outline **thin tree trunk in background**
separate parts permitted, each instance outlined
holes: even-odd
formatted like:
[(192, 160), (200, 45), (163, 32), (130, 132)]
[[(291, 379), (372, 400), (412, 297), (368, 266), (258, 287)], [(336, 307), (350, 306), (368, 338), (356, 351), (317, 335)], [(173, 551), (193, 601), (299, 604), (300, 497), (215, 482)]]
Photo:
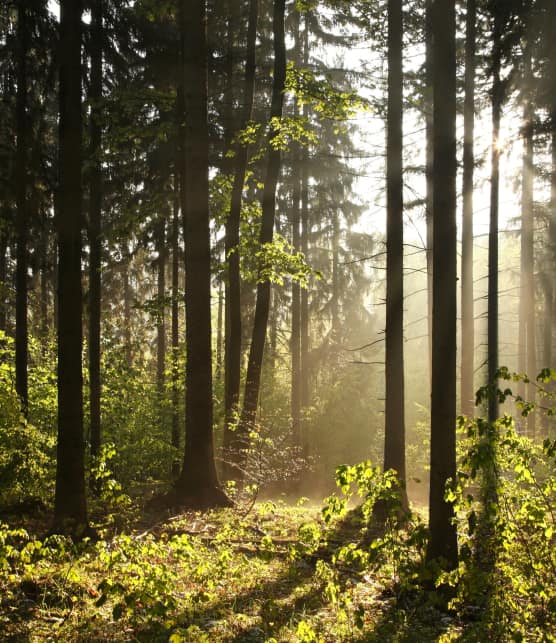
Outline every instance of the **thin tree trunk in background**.
[(123, 286), (124, 310), (124, 343), (125, 359), (127, 368), (131, 368), (133, 360), (132, 351), (131, 328), (131, 302), (132, 296), (130, 280), (130, 256), (127, 250), (122, 258), (121, 268), (122, 272)]
[[(291, 356), (291, 412), (292, 424), (291, 429), (293, 446), (302, 449), (301, 404), (301, 288), (298, 281), (292, 281), (291, 330), (290, 348)], [(301, 150), (299, 144), (294, 144), (292, 150), (292, 178), (293, 182), (291, 215), (292, 225), (292, 244), (295, 251), (300, 251), (301, 225), (300, 207), (301, 191), (301, 182), (300, 166)], [(296, 9), (293, 14), (294, 24), (293, 30), (294, 38), (294, 64), (299, 68), (301, 59), (300, 22), (300, 13)], [(297, 97), (294, 97), (294, 119), (299, 117), (299, 103)]]
[(157, 272), (157, 298), (158, 302), (157, 331), (157, 376), (156, 378), (159, 401), (163, 400), (165, 385), (166, 351), (165, 297), (166, 285), (166, 263), (167, 259), (166, 242), (166, 220), (163, 214), (158, 227), (157, 243), (158, 247)]
[[(179, 290), (179, 186), (177, 170), (174, 179), (174, 195), (172, 226), (172, 291), (171, 324), (172, 366), (172, 425), (171, 442), (173, 447), (178, 451), (180, 446), (179, 403), (179, 371), (178, 367), (179, 335), (179, 310), (178, 306)], [(175, 479), (179, 474), (179, 460), (175, 459), (172, 464), (172, 474)]]
[(223, 355), (224, 323), (223, 319), (224, 305), (224, 291), (222, 278), (219, 277), (218, 281), (217, 320), (217, 333), (216, 356), (216, 378), (220, 381), (222, 377)]
[[(533, 123), (534, 115), (529, 96), (526, 96), (523, 117), (523, 146), (521, 224), (521, 254), (519, 331), (520, 342), (524, 340), (519, 349), (520, 363), (519, 367), (520, 372), (526, 372), (533, 382), (536, 376), (535, 341), (534, 239), (533, 204), (534, 159), (533, 140)], [(529, 437), (534, 437), (535, 425), (535, 413), (530, 413), (527, 419), (527, 429)], [(525, 399), (530, 402), (535, 402), (535, 385), (526, 385), (524, 393)], [(531, 72), (531, 60), (528, 46), (525, 55), (525, 72), (527, 78)]]
[(461, 280), (461, 374), (460, 393), (461, 413), (469, 418), (474, 416), (474, 352), (475, 348), (474, 315), (473, 265), (474, 255), (473, 227), (474, 205), (473, 201), (474, 183), (474, 145), (475, 99), (476, 47), (476, 0), (467, 0), (465, 55), (465, 90), (464, 113), (463, 189)]
[(332, 215), (332, 286), (331, 309), (331, 337), (333, 343), (338, 343), (340, 328), (339, 307), (340, 290), (339, 279), (339, 257), (340, 235), (340, 223), (337, 209)]
[[(258, 284), (253, 331), (247, 371), (243, 408), (238, 431), (241, 448), (245, 449), (248, 445), (248, 434), (254, 429), (260, 388), (262, 364), (270, 305), (271, 283), (266, 280)], [(261, 247), (272, 242), (273, 238), (276, 198), (276, 188), (280, 171), (281, 152), (271, 144), (279, 132), (273, 128), (270, 135), (266, 173), (262, 201), (262, 213), (259, 243)], [(271, 109), (271, 118), (280, 119), (282, 115), (283, 99), (286, 71), (286, 55), (284, 26), (285, 0), (274, 0), (273, 30), (274, 40), (274, 74)]]
[(406, 474), (405, 461), (405, 418), (403, 328), (404, 312), (403, 253), (403, 70), (402, 51), (403, 21), (401, 0), (388, 0), (388, 101), (386, 167), (387, 212), (386, 229), (386, 269), (386, 329), (385, 333), (386, 351), (385, 384), (386, 388), (385, 421), (384, 470), (395, 469), (402, 485), (401, 494), (403, 510), (409, 507), (405, 485)]
[(16, 218), (16, 317), (15, 352), (16, 390), (21, 402), (23, 414), (27, 417), (28, 407), (28, 268), (27, 254), (28, 232), (27, 175), (28, 171), (27, 110), (27, 62), (29, 29), (27, 0), (20, 0), (17, 17), (17, 83), (16, 106), (16, 134), (17, 140), (15, 166)]
[(491, 183), (490, 188), (490, 211), (489, 234), (488, 267), (488, 304), (487, 339), (488, 347), (487, 360), (488, 384), (493, 387), (493, 391), (489, 398), (488, 411), (489, 422), (493, 422), (498, 418), (499, 406), (496, 390), (498, 382), (496, 376), (499, 365), (498, 344), (499, 340), (498, 327), (498, 254), (499, 182), (500, 149), (498, 144), (499, 140), (502, 98), (502, 90), (500, 77), (501, 65), (501, 54), (500, 49), (501, 27), (496, 13), (493, 37), (493, 58), (492, 69), (493, 81), (491, 105), (492, 113)]
[[(304, 287), (301, 291), (300, 304), (300, 395), (301, 413), (302, 419), (305, 411), (310, 406), (310, 384), (309, 341), (310, 335), (309, 330), (310, 326), (309, 311), (309, 291)], [(301, 219), (300, 242), (301, 250), (307, 262), (309, 262), (309, 199), (308, 182), (309, 178), (307, 149), (303, 148), (301, 153), (300, 166), (301, 200)], [(309, 12), (305, 14), (303, 37), (303, 65), (306, 69), (309, 64)], [(302, 425), (301, 439), (303, 459), (308, 459), (310, 448), (308, 436), (304, 425)], [(309, 106), (304, 103), (302, 111), (303, 117), (307, 119), (309, 115)]]
[[(7, 257), (8, 241), (7, 232), (2, 228), (0, 228), (0, 331), (7, 332), (7, 300), (6, 296), (7, 290)], [(0, 225), (4, 225), (4, 221), (0, 221)]]
[(40, 335), (45, 343), (48, 338), (49, 326), (48, 311), (49, 298), (48, 279), (48, 233), (46, 227), (46, 219), (43, 217), (41, 232), (40, 251)]
[(181, 504), (197, 508), (230, 504), (220, 488), (214, 458), (213, 431), (211, 315), (211, 273), (209, 195), (209, 148), (207, 98), (207, 70), (208, 56), (206, 38), (206, 10), (204, 0), (181, 0), (179, 4), (184, 98), (185, 147), (182, 151), (181, 205), (185, 218), (185, 262), (187, 282), (185, 292), (186, 320), (186, 431), (183, 467), (175, 486), (176, 500)]
[(433, 114), (433, 32), (432, 24), (433, 20), (433, 6), (434, 0), (426, 0), (425, 11), (425, 39), (426, 43), (425, 62), (425, 93), (426, 147), (426, 187), (425, 208), (426, 230), (426, 255), (427, 277), (427, 318), (429, 382), (432, 382), (432, 328), (433, 286), (433, 162), (434, 143), (433, 138), (434, 123)]
[(54, 530), (80, 537), (86, 534), (88, 525), (85, 488), (83, 418), (82, 355), (81, 214), (82, 205), (81, 168), (82, 118), (81, 91), (81, 17), (82, 9), (80, 0), (60, 0), (60, 66), (59, 175), (59, 200), (57, 216), (59, 259), (58, 284), (58, 430)]
[(433, 14), (434, 56), (434, 112), (433, 233), (433, 318), (431, 420), (431, 445), (429, 523), (430, 536), (427, 551), (427, 560), (444, 560), (450, 569), (456, 568), (458, 560), (457, 537), (453, 505), (444, 500), (446, 481), (456, 475), (456, 313), (457, 290), (456, 257), (456, 95), (455, 0), (434, 3)]
[[(241, 207), (248, 157), (248, 147), (239, 143), (235, 146), (234, 169), (234, 176), (229, 214), (226, 221), (225, 250), (228, 269), (225, 298), (226, 302), (225, 321), (226, 340), (225, 345), (225, 413), (224, 450), (226, 454), (224, 472), (225, 478), (233, 478), (235, 474), (233, 464), (236, 460), (238, 446), (235, 433), (230, 429), (236, 425), (238, 416), (241, 378), (242, 318), (241, 309), (241, 284), (239, 251)], [(246, 48), (245, 71), (243, 89), (243, 109), (239, 128), (244, 129), (252, 115), (255, 86), (256, 58), (256, 43), (259, 0), (250, 0)]]
[(89, 99), (91, 103), (90, 126), (90, 146), (89, 161), (90, 165), (89, 186), (89, 241), (90, 249), (89, 272), (89, 388), (90, 410), (90, 450), (92, 458), (99, 455), (101, 442), (101, 378), (100, 371), (101, 349), (100, 345), (101, 333), (101, 235), (102, 189), (101, 152), (102, 138), (102, 108), (100, 104), (102, 97), (102, 51), (103, 9), (102, 0), (95, 0), (92, 5), (91, 18), (91, 74)]

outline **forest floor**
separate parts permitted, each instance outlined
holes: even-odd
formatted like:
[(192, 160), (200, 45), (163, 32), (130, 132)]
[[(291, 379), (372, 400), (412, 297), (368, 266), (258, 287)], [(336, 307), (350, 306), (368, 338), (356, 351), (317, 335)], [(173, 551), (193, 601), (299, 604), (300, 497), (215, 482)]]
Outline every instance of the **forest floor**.
[[(42, 542), (13, 529), (0, 532), (0, 562), (6, 561), (0, 572), (0, 641), (107, 641), (284, 642), (362, 642), (479, 640), (447, 605), (434, 589), (405, 589), (401, 587), (394, 554), (390, 561), (370, 568), (360, 561), (361, 517), (356, 510), (327, 526), (318, 507), (267, 501), (258, 503), (246, 514), (233, 509), (150, 517), (117, 533), (118, 515), (114, 514), (101, 541), (75, 546), (66, 540), (54, 537)], [(367, 533), (366, 549), (374, 547)], [(34, 525), (27, 520), (26, 529), (31, 533)]]

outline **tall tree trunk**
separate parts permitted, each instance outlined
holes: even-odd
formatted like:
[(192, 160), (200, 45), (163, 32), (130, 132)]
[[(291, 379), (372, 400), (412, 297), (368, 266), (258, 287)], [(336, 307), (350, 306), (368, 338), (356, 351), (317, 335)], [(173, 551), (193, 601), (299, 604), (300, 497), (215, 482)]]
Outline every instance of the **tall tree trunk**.
[[(243, 407), (238, 432), (241, 448), (245, 449), (248, 444), (248, 433), (254, 429), (260, 386), (262, 363), (270, 304), (271, 286), (269, 280), (258, 283), (253, 331), (247, 372)], [(273, 237), (276, 199), (276, 188), (280, 171), (280, 151), (272, 144), (278, 133), (276, 126), (272, 126), (269, 141), (266, 174), (262, 199), (262, 213), (259, 243), (261, 247), (272, 243)], [(285, 0), (274, 0), (273, 34), (274, 38), (274, 74), (271, 109), (271, 119), (280, 119), (282, 115), (283, 99), (286, 71), (286, 55), (284, 25), (285, 9)]]
[[(171, 442), (173, 447), (178, 451), (180, 446), (179, 403), (179, 370), (178, 366), (179, 350), (179, 310), (178, 306), (179, 286), (179, 183), (177, 170), (174, 179), (174, 196), (172, 226), (172, 291), (171, 324), (172, 366), (172, 425)], [(172, 464), (172, 474), (175, 479), (179, 474), (179, 462), (176, 458)]]
[(456, 87), (455, 24), (455, 0), (434, 3), (433, 14), (434, 56), (434, 112), (433, 234), (433, 320), (431, 418), (431, 448), (429, 522), (430, 537), (427, 552), (428, 560), (444, 560), (449, 568), (456, 568), (458, 559), (457, 540), (453, 506), (444, 499), (446, 481), (456, 475), (456, 302), (457, 296), (456, 271)]
[(167, 258), (166, 245), (166, 220), (165, 215), (161, 215), (158, 227), (157, 242), (158, 248), (157, 271), (157, 298), (158, 302), (157, 321), (157, 391), (160, 403), (162, 402), (165, 389), (166, 347), (166, 326), (165, 322), (166, 312), (165, 300), (166, 282), (165, 278), (166, 274), (166, 262)]
[(0, 304), (0, 331), (7, 332), (7, 303), (6, 299), (7, 287), (7, 260), (8, 238), (7, 230), (4, 229), (4, 222), (3, 219), (0, 223)]
[(497, 386), (498, 354), (498, 231), (499, 205), (499, 175), (500, 153), (499, 143), (502, 97), (502, 89), (500, 76), (501, 66), (501, 53), (500, 49), (501, 27), (498, 14), (495, 13), (494, 21), (492, 74), (493, 80), (491, 105), (492, 113), (492, 135), (491, 168), (489, 240), (488, 263), (488, 298), (487, 343), (488, 347), (487, 360), (488, 382), (494, 389), (489, 398), (488, 411), (488, 420), (493, 423), (498, 417), (498, 400), (495, 390)]
[[(310, 338), (309, 299), (308, 289), (302, 289), (300, 300), (300, 391), (301, 416), (310, 404), (310, 373), (309, 342)], [(308, 185), (309, 179), (308, 154), (307, 149), (303, 148), (301, 153), (300, 166), (301, 200), (301, 223), (300, 240), (301, 250), (307, 262), (309, 259), (309, 192)], [(303, 65), (306, 69), (309, 64), (309, 11), (305, 15), (303, 37)], [(302, 425), (301, 441), (303, 458), (308, 459), (310, 448), (307, 432)], [(309, 116), (309, 106), (304, 103), (302, 113), (306, 120)]]
[(182, 212), (186, 213), (185, 220), (185, 260), (187, 284), (185, 297), (186, 313), (186, 442), (182, 471), (176, 483), (176, 497), (179, 503), (198, 508), (228, 504), (228, 500), (220, 488), (214, 459), (212, 385), (210, 238), (209, 203), (209, 156), (207, 110), (207, 72), (206, 9), (204, 0), (181, 0), (179, 5), (184, 86), (185, 147), (183, 151), (181, 193)]
[(121, 266), (123, 283), (124, 315), (124, 348), (126, 365), (129, 370), (132, 366), (133, 361), (131, 331), (131, 316), (132, 294), (130, 279), (130, 265), (131, 257), (126, 247), (122, 259)]
[(58, 436), (54, 529), (80, 537), (86, 533), (88, 526), (85, 490), (82, 379), (82, 313), (81, 246), (82, 197), (81, 176), (82, 111), (81, 98), (81, 17), (82, 9), (80, 0), (60, 0), (60, 51), (59, 190), (59, 205), (57, 216), (59, 259), (58, 288)]
[(16, 318), (15, 351), (16, 390), (21, 402), (23, 414), (27, 416), (28, 406), (28, 292), (28, 270), (27, 251), (28, 231), (27, 176), (28, 168), (27, 145), (27, 69), (28, 41), (30, 30), (28, 22), (28, 9), (26, 0), (19, 2), (17, 24), (17, 84), (16, 107), (16, 132), (17, 140), (15, 165), (16, 169), (16, 277)]
[(100, 454), (101, 436), (101, 376), (100, 371), (101, 349), (100, 345), (101, 321), (101, 235), (102, 189), (101, 153), (102, 137), (102, 108), (100, 103), (102, 99), (102, 73), (103, 5), (102, 0), (93, 0), (91, 16), (91, 41), (90, 45), (91, 59), (90, 100), (91, 105), (90, 124), (90, 140), (89, 161), (90, 165), (89, 186), (89, 239), (90, 251), (89, 274), (89, 388), (90, 410), (90, 449), (92, 458)]
[[(235, 453), (238, 447), (235, 433), (231, 429), (235, 427), (239, 410), (239, 402), (241, 375), (242, 318), (241, 311), (241, 286), (239, 250), (241, 206), (248, 158), (248, 147), (239, 143), (235, 147), (234, 176), (229, 214), (226, 223), (225, 249), (228, 273), (227, 275), (225, 323), (226, 334), (225, 351), (225, 416), (224, 447), (227, 462), (224, 469), (225, 478), (235, 477), (233, 464), (237, 457)], [(259, 0), (249, 0), (249, 10), (243, 95), (244, 100), (240, 126), (243, 129), (251, 118), (254, 98), (256, 62), (256, 43)]]
[(403, 319), (404, 292), (403, 275), (403, 148), (403, 81), (402, 48), (403, 24), (401, 0), (388, 0), (388, 97), (386, 175), (387, 200), (386, 243), (387, 252), (386, 263), (387, 268), (386, 299), (386, 367), (385, 376), (386, 392), (385, 417), (384, 470), (395, 469), (402, 484), (402, 507), (407, 510), (408, 502), (405, 487), (405, 441)]
[(426, 254), (427, 276), (427, 318), (429, 385), (432, 378), (432, 339), (433, 275), (433, 156), (434, 149), (433, 134), (434, 123), (433, 112), (433, 27), (433, 6), (434, 0), (426, 0), (425, 11), (425, 37), (426, 43), (425, 66), (425, 100), (424, 107), (425, 111), (426, 139), (426, 187), (425, 208), (426, 230)]
[(469, 417), (474, 417), (474, 345), (475, 341), (474, 322), (473, 260), (474, 256), (473, 228), (474, 156), (476, 45), (476, 0), (468, 0), (466, 17), (464, 131), (463, 176), (462, 254), (461, 263), (461, 374), (460, 393), (461, 413)]
[(217, 321), (217, 332), (216, 355), (216, 376), (218, 381), (221, 381), (222, 375), (223, 357), (224, 321), (223, 317), (224, 307), (224, 291), (222, 278), (220, 276), (218, 280)]
[[(292, 281), (291, 330), (290, 348), (291, 356), (291, 412), (292, 424), (291, 429), (293, 446), (302, 449), (301, 404), (301, 289), (298, 281)], [(301, 191), (300, 161), (301, 155), (300, 145), (295, 144), (292, 149), (292, 178), (293, 182), (291, 215), (292, 227), (292, 244), (295, 251), (300, 251), (301, 225), (300, 207)], [(294, 48), (295, 56), (294, 63), (296, 67), (300, 67), (302, 44), (300, 40), (300, 13), (296, 10), (293, 15), (294, 21)], [(299, 117), (299, 100), (294, 96), (294, 119)]]

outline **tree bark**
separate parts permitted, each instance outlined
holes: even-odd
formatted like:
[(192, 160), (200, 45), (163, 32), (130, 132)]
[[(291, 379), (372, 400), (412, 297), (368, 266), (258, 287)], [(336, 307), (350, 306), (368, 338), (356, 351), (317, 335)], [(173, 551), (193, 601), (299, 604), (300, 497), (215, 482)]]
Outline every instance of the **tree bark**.
[(16, 196), (16, 318), (15, 351), (16, 390), (20, 400), (23, 414), (27, 417), (28, 407), (28, 265), (27, 257), (28, 227), (27, 197), (28, 181), (27, 101), (27, 58), (29, 45), (28, 41), (30, 32), (27, 0), (22, 0), (18, 6), (17, 29), (17, 83), (16, 106), (16, 135), (17, 139), (15, 164), (16, 184), (15, 188)]
[[(242, 451), (248, 447), (249, 432), (254, 430), (259, 395), (262, 364), (270, 304), (271, 286), (270, 282), (266, 280), (258, 282), (254, 322), (246, 380), (243, 408), (239, 426), (237, 431)], [(276, 197), (276, 188), (280, 171), (281, 152), (271, 144), (279, 132), (271, 125), (266, 173), (262, 201), (262, 213), (259, 243), (261, 247), (272, 242), (273, 238)], [(274, 0), (273, 30), (274, 40), (274, 76), (271, 109), (271, 119), (280, 119), (282, 115), (283, 95), (286, 72), (286, 55), (284, 25), (285, 7), (285, 0)]]
[[(224, 468), (225, 478), (233, 478), (235, 474), (234, 463), (237, 459), (237, 442), (235, 432), (230, 430), (236, 426), (239, 409), (239, 402), (241, 378), (241, 362), (242, 328), (240, 260), (239, 253), (241, 206), (248, 158), (248, 147), (238, 142), (235, 147), (234, 166), (234, 176), (229, 213), (226, 222), (225, 250), (227, 263), (227, 276), (225, 322), (226, 335), (225, 348), (225, 414), (224, 447), (227, 462)], [(245, 70), (243, 92), (244, 103), (241, 117), (240, 128), (245, 128), (252, 114), (255, 86), (256, 56), (256, 42), (259, 4), (258, 0), (250, 0), (246, 49)]]
[(101, 375), (100, 371), (101, 349), (100, 339), (101, 331), (101, 247), (102, 181), (101, 159), (102, 129), (101, 123), (102, 115), (102, 69), (103, 7), (102, 0), (94, 0), (91, 12), (91, 41), (90, 45), (91, 59), (90, 100), (91, 104), (90, 123), (90, 139), (89, 160), (91, 168), (89, 178), (89, 240), (90, 250), (89, 273), (89, 388), (90, 410), (90, 450), (92, 458), (100, 455), (101, 435)]
[(386, 174), (387, 201), (386, 242), (386, 265), (387, 269), (386, 298), (386, 360), (385, 377), (386, 391), (385, 414), (384, 470), (395, 469), (401, 482), (402, 505), (403, 509), (409, 508), (405, 486), (405, 441), (403, 319), (404, 292), (403, 275), (403, 131), (403, 75), (402, 52), (403, 21), (401, 0), (388, 0), (388, 96)]
[(468, 0), (466, 18), (465, 71), (463, 175), (462, 253), (461, 264), (461, 376), (460, 391), (461, 413), (469, 418), (474, 416), (474, 353), (475, 349), (474, 316), (473, 261), (474, 256), (473, 227), (474, 205), (473, 200), (474, 184), (474, 146), (475, 100), (476, 44), (476, 0)]
[(165, 316), (166, 266), (167, 255), (166, 246), (166, 220), (164, 215), (161, 215), (158, 225), (157, 243), (158, 247), (157, 270), (157, 298), (158, 302), (157, 319), (157, 391), (160, 404), (164, 398), (165, 385), (166, 351), (166, 331)]
[[(177, 168), (174, 179), (174, 197), (172, 227), (172, 291), (171, 324), (172, 366), (172, 422), (171, 443), (177, 453), (180, 446), (179, 403), (179, 371), (178, 367), (179, 351), (179, 310), (178, 306), (179, 288), (179, 182)], [(176, 458), (172, 464), (172, 474), (175, 479), (179, 474), (179, 462)]]
[(456, 568), (458, 559), (457, 540), (453, 506), (444, 500), (446, 481), (456, 475), (456, 306), (457, 293), (456, 278), (456, 70), (455, 41), (455, 0), (434, 3), (433, 12), (434, 59), (434, 105), (433, 242), (433, 318), (431, 420), (431, 446), (429, 524), (430, 536), (427, 552), (427, 560), (443, 560), (449, 568)]
[(488, 255), (488, 286), (487, 339), (488, 349), (487, 360), (488, 384), (494, 388), (489, 398), (488, 411), (489, 422), (493, 422), (498, 418), (499, 406), (496, 390), (498, 384), (496, 374), (499, 366), (498, 345), (498, 231), (499, 205), (499, 175), (500, 153), (499, 141), (502, 98), (502, 89), (500, 76), (501, 66), (501, 27), (499, 17), (495, 12), (493, 38), (493, 52), (492, 73), (493, 79), (491, 103), (492, 115), (491, 185), (490, 192), (489, 250)]
[(434, 0), (426, 0), (425, 11), (425, 38), (426, 42), (425, 67), (425, 103), (426, 149), (426, 187), (425, 208), (426, 230), (426, 255), (427, 277), (427, 327), (429, 383), (432, 379), (432, 328), (433, 286), (433, 163), (434, 142), (433, 137), (434, 122), (433, 113), (433, 30), (432, 26), (433, 20), (433, 6)]
[(209, 211), (209, 159), (208, 150), (206, 9), (204, 0), (180, 0), (180, 26), (183, 48), (185, 146), (182, 159), (183, 165), (181, 191), (182, 212), (186, 213), (185, 219), (186, 313), (186, 443), (182, 470), (175, 487), (176, 499), (180, 504), (198, 508), (229, 504), (228, 500), (220, 488), (214, 460), (212, 385), (210, 238)]
[(82, 198), (81, 175), (82, 113), (81, 96), (81, 18), (82, 8), (80, 0), (60, 0), (60, 77), (59, 164), (59, 207), (57, 213), (57, 223), (59, 258), (58, 287), (58, 432), (54, 529), (78, 537), (83, 536), (88, 531), (88, 525), (85, 490), (82, 379), (82, 313), (81, 246)]

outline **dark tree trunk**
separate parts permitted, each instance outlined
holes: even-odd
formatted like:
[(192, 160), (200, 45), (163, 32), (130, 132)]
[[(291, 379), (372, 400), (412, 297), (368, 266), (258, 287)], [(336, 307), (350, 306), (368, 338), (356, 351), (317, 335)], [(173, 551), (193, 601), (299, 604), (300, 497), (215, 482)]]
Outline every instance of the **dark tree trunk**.
[(58, 247), (59, 253), (58, 294), (58, 426), (57, 461), (54, 524), (55, 530), (79, 537), (86, 533), (88, 526), (85, 489), (82, 378), (82, 313), (81, 246), (82, 198), (81, 177), (82, 108), (81, 103), (81, 2), (77, 0), (62, 0), (60, 4), (60, 57), (59, 186), (59, 205), (57, 215)]
[(223, 316), (224, 308), (224, 291), (222, 279), (219, 276), (218, 283), (218, 293), (217, 326), (216, 362), (216, 376), (218, 381), (221, 381), (222, 377), (223, 356), (224, 322)]
[(230, 503), (220, 488), (214, 461), (212, 383), (210, 237), (209, 214), (209, 171), (207, 105), (207, 67), (206, 12), (204, 0), (181, 0), (180, 7), (182, 46), (183, 66), (184, 87), (185, 147), (182, 158), (181, 204), (185, 215), (186, 317), (186, 426), (185, 451), (182, 471), (176, 483), (176, 497), (179, 503), (198, 508)]
[[(492, 72), (493, 80), (491, 104), (492, 112), (492, 136), (489, 238), (488, 265), (487, 360), (488, 382), (495, 390), (498, 384), (496, 376), (498, 368), (498, 243), (499, 195), (499, 178), (500, 150), (498, 144), (499, 139), (502, 99), (502, 89), (500, 76), (501, 66), (501, 53), (500, 48), (501, 28), (497, 13), (494, 19)], [(493, 423), (498, 417), (498, 399), (494, 389), (489, 398), (488, 411), (488, 420)]]
[[(172, 425), (171, 442), (173, 447), (178, 451), (180, 447), (179, 401), (179, 371), (178, 367), (179, 335), (179, 310), (178, 306), (179, 288), (179, 183), (176, 172), (174, 183), (174, 188), (175, 194), (173, 207), (172, 232), (172, 292), (171, 325), (172, 363)], [(175, 479), (179, 474), (179, 461), (175, 459), (172, 465), (172, 472)]]
[(28, 310), (28, 272), (27, 249), (28, 236), (27, 187), (28, 160), (27, 153), (27, 64), (29, 29), (27, 0), (22, 0), (19, 4), (17, 22), (17, 83), (16, 106), (16, 132), (17, 140), (15, 166), (16, 172), (16, 206), (16, 305), (15, 360), (16, 380), (16, 390), (21, 402), (23, 414), (27, 416), (28, 406)]
[(426, 229), (426, 254), (427, 276), (427, 324), (429, 383), (432, 378), (432, 328), (433, 286), (433, 176), (433, 130), (434, 126), (433, 117), (433, 34), (432, 26), (433, 18), (433, 0), (426, 0), (425, 13), (425, 36), (426, 44), (425, 77), (425, 101), (424, 105), (426, 126), (426, 188), (425, 207)]
[[(309, 309), (309, 294), (308, 289), (302, 289), (300, 300), (300, 392), (301, 415), (310, 406), (310, 372), (309, 349), (310, 330)], [(309, 196), (308, 183), (309, 179), (308, 166), (308, 156), (307, 149), (303, 148), (301, 152), (300, 167), (301, 199), (301, 224), (300, 239), (301, 251), (309, 262)], [(307, 69), (309, 62), (309, 12), (305, 16), (303, 38), (303, 66)], [(302, 425), (301, 441), (302, 445), (302, 454), (305, 459), (309, 456), (310, 447), (307, 432)], [(302, 113), (304, 118), (308, 118), (309, 114), (308, 104), (304, 104)]]
[(457, 297), (456, 252), (456, 75), (455, 40), (455, 0), (434, 3), (433, 14), (434, 56), (434, 114), (433, 233), (433, 318), (431, 420), (431, 448), (429, 522), (430, 537), (427, 552), (427, 560), (443, 560), (450, 569), (457, 566), (458, 557), (456, 528), (453, 523), (454, 513), (453, 506), (444, 500), (446, 480), (456, 477), (456, 302)]
[(0, 248), (0, 331), (7, 332), (7, 303), (6, 299), (7, 283), (7, 260), (8, 238), (7, 232), (4, 228), (4, 221), (0, 221)]
[[(227, 463), (224, 470), (226, 479), (235, 476), (233, 465), (237, 452), (236, 435), (230, 428), (236, 426), (239, 409), (240, 383), (241, 379), (241, 362), (242, 330), (240, 262), (239, 252), (241, 207), (248, 157), (248, 147), (238, 143), (235, 148), (234, 177), (231, 198), (230, 210), (226, 223), (225, 248), (228, 272), (227, 277), (225, 323), (226, 334), (225, 349), (225, 415), (224, 448), (227, 453), (226, 457)], [(240, 128), (244, 128), (250, 119), (252, 114), (255, 85), (256, 57), (256, 43), (259, 0), (249, 0), (249, 11), (243, 95), (244, 100)]]
[(160, 403), (163, 399), (165, 387), (166, 349), (166, 326), (165, 322), (166, 312), (165, 301), (166, 279), (165, 281), (167, 256), (166, 245), (166, 223), (165, 216), (161, 216), (158, 227), (157, 242), (158, 247), (157, 270), (157, 299), (158, 303), (157, 320), (157, 391)]
[(474, 257), (473, 233), (474, 149), (475, 98), (476, 44), (476, 0), (467, 0), (466, 26), (464, 127), (463, 176), (462, 254), (461, 263), (461, 386), (460, 391), (461, 413), (469, 417), (474, 417), (474, 321), (473, 257)]
[(131, 314), (132, 294), (130, 280), (130, 264), (131, 258), (127, 248), (122, 257), (121, 270), (122, 270), (124, 309), (124, 348), (126, 365), (128, 369), (131, 369), (133, 361), (131, 331)]
[[(243, 408), (238, 431), (241, 449), (248, 445), (248, 433), (254, 429), (260, 386), (262, 363), (270, 305), (271, 283), (266, 280), (258, 284), (254, 322), (246, 380)], [(271, 118), (280, 119), (282, 115), (283, 95), (286, 72), (286, 56), (284, 27), (285, 7), (285, 0), (274, 0), (273, 30), (274, 40), (274, 74), (271, 109)], [(278, 133), (274, 128), (270, 135), (268, 156), (262, 201), (262, 216), (259, 242), (261, 246), (272, 243), (273, 237), (276, 199), (276, 188), (280, 171), (280, 150), (273, 147), (272, 142)]]
[(385, 382), (386, 386), (384, 470), (395, 469), (402, 484), (402, 505), (404, 509), (409, 508), (405, 488), (405, 441), (403, 319), (404, 292), (403, 275), (403, 177), (402, 169), (403, 137), (403, 88), (402, 45), (403, 25), (401, 0), (388, 0), (388, 103), (386, 176), (387, 196), (386, 247), (387, 251), (386, 264), (387, 268), (386, 299), (386, 363)]
[(103, 11), (102, 0), (95, 0), (92, 5), (91, 18), (91, 41), (90, 45), (91, 59), (90, 98), (91, 105), (90, 124), (90, 144), (89, 161), (90, 165), (89, 186), (89, 239), (90, 251), (89, 274), (89, 388), (90, 410), (90, 449), (92, 458), (100, 454), (101, 436), (101, 377), (100, 370), (101, 350), (100, 346), (101, 304), (101, 229), (102, 193), (101, 149), (102, 139), (102, 108), (100, 102), (102, 98), (102, 65)]

